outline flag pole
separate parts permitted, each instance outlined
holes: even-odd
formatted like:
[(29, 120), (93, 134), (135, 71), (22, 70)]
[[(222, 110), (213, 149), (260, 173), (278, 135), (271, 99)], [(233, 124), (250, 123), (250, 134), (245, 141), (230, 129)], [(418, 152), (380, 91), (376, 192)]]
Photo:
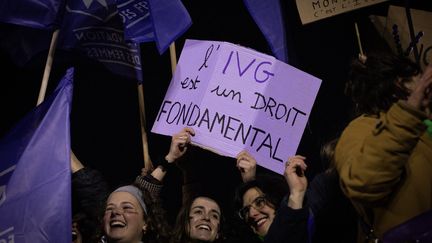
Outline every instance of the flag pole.
[(59, 29), (56, 29), (53, 33), (51, 41), (47, 59), (44, 70), (44, 72), (42, 80), (38, 98), (37, 102), (37, 106), (43, 102), (46, 92), (48, 82), (51, 70), (55, 52), (56, 47), (58, 38)]
[(415, 36), (414, 27), (411, 14), (410, 7), (410, 0), (406, 0), (405, 3), (405, 9), (407, 21), (409, 29), (410, 39), (411, 39), (411, 43), (413, 43), (413, 52), (416, 63), (420, 65), (420, 58), (419, 51), (417, 48), (417, 44), (415, 41), (416, 37)]
[(169, 47), (170, 52), (170, 56), (171, 64), (172, 75), (174, 75), (175, 69), (176, 69), (177, 61), (176, 55), (175, 42), (173, 42)]
[(355, 27), (355, 28), (357, 40), (359, 47), (360, 55), (363, 56), (364, 56), (364, 55), (361, 42), (360, 35), (358, 27), (357, 22), (354, 23)]
[[(144, 87), (142, 83), (139, 83), (137, 87), (138, 89), (139, 106), (140, 116), (140, 120), (141, 134), (143, 146), (144, 164), (144, 174), (147, 174), (151, 172), (154, 168), (149, 153), (147, 136), (146, 129), (145, 109), (144, 102)], [(177, 63), (175, 46), (175, 42), (174, 42), (169, 46), (170, 54), (171, 66), (172, 74), (174, 74), (176, 67)]]
[(139, 109), (140, 123), (141, 135), (143, 146), (144, 166), (144, 174), (146, 174), (151, 173), (151, 172), (154, 168), (153, 169), (153, 164), (150, 157), (148, 146), (148, 142), (146, 130), (145, 105), (144, 107), (144, 88), (142, 83), (138, 83), (137, 87), (138, 89)]

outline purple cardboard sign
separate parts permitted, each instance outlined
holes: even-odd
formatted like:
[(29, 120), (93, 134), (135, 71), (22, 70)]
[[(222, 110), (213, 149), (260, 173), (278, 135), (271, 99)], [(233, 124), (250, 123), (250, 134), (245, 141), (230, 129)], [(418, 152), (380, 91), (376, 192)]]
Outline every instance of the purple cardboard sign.
[(321, 80), (278, 60), (271, 56), (240, 46), (225, 42), (190, 40), (186, 40), (176, 70), (152, 128), (152, 132), (170, 136), (178, 132), (185, 127), (193, 127), (196, 133), (192, 139), (192, 143), (225, 156), (234, 157), (244, 149), (250, 152), (256, 159), (258, 164), (283, 175), (285, 161), (291, 156), (295, 155), (321, 82)]

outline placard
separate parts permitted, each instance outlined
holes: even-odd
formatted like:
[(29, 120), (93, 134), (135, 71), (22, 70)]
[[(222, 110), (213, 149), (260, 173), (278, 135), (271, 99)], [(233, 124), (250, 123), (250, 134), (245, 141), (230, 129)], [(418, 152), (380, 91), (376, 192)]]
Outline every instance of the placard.
[(152, 132), (170, 136), (178, 132), (186, 126), (194, 128), (196, 134), (192, 139), (192, 143), (225, 156), (235, 157), (239, 152), (245, 149), (255, 156), (258, 164), (278, 173), (282, 174), (284, 170), (284, 164), (289, 156), (295, 155), (315, 99), (320, 86), (321, 80), (278, 60), (271, 56), (257, 52), (251, 49), (225, 42), (192, 40), (186, 40), (174, 75), (172, 79), (153, 126)]
[(297, 8), (303, 25), (309, 23), (326, 18), (343, 13), (364, 7), (376, 4), (387, 1), (388, 0), (296, 0)]

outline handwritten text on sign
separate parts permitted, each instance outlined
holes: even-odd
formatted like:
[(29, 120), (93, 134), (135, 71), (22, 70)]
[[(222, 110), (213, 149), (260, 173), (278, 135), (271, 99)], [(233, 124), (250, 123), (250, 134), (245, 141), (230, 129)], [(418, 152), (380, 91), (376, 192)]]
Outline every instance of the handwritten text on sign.
[(388, 0), (296, 0), (297, 7), (301, 20), (302, 24), (306, 24), (312, 22), (322, 19), (354, 10), (375, 4), (383, 2)]
[(178, 132), (184, 127), (193, 127), (196, 133), (192, 141), (196, 145), (210, 149), (222, 155), (234, 157), (241, 151), (245, 149), (255, 156), (259, 165), (263, 166), (278, 173), (283, 173), (284, 163), (288, 157), (294, 155), (296, 151), (320, 85), (320, 80), (272, 57), (250, 49), (224, 42), (209, 41), (187, 40), (182, 51), (177, 68), (153, 126), (152, 132), (170, 136)]

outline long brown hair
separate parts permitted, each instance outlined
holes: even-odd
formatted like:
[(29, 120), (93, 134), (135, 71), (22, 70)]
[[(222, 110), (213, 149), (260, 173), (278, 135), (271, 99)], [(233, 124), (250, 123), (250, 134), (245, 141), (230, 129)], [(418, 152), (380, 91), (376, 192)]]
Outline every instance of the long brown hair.
[[(192, 204), (198, 198), (208, 198), (216, 202), (220, 209), (220, 207), (216, 200), (206, 195), (204, 196), (199, 196), (197, 195), (186, 200), (183, 204), (177, 216), (176, 221), (170, 243), (191, 243), (197, 241), (190, 238), (190, 221), (189, 217)], [(219, 236), (213, 243), (221, 242), (224, 237), (222, 231), (224, 220), (223, 214), (221, 211), (221, 215), (218, 232)]]
[[(171, 229), (169, 225), (166, 220), (167, 216), (166, 217), (166, 212), (162, 207), (161, 200), (157, 197), (153, 197), (151, 193), (147, 190), (145, 188), (141, 188), (142, 194), (142, 198), (147, 208), (147, 214), (144, 213), (144, 219), (148, 226), (146, 232), (143, 236), (143, 242), (150, 243), (168, 243), (170, 238)], [(135, 186), (139, 188), (136, 184)]]

